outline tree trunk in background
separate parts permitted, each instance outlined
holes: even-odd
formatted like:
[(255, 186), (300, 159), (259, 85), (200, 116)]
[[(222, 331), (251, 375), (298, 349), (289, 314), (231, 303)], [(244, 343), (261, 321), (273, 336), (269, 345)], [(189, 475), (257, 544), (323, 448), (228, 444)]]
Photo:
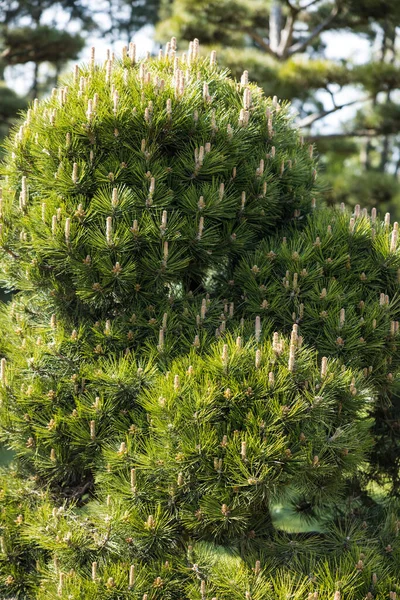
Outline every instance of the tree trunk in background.
[[(392, 30), (388, 36), (386, 29), (384, 34), (385, 46), (382, 50), (382, 60), (384, 60), (388, 46), (387, 39), (390, 43), (390, 50), (392, 54), (390, 61), (390, 64), (394, 65), (396, 56), (395, 52), (396, 36), (396, 27), (392, 27)], [(382, 173), (386, 170), (387, 164), (391, 158), (391, 152), (390, 143), (391, 135), (387, 134), (384, 136), (379, 169)], [(386, 103), (391, 102), (391, 95), (393, 89), (389, 88), (386, 95)]]
[(39, 63), (35, 63), (34, 69), (34, 73), (33, 82), (31, 90), (31, 97), (34, 99), (38, 97), (39, 85)]
[(282, 24), (282, 8), (280, 0), (274, 0), (272, 4), (271, 9), (269, 23), (270, 47), (273, 52), (278, 52), (281, 40)]

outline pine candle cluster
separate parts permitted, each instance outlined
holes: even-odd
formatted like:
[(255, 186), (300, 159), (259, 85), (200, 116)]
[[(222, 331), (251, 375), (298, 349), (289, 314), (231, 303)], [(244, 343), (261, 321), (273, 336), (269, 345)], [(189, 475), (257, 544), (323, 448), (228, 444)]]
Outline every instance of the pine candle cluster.
[[(15, 451), (15, 466), (0, 474), (0, 593), (4, 598), (84, 600), (233, 600), (296, 596), (304, 599), (354, 597), (355, 584), (360, 598), (395, 598), (400, 589), (400, 527), (396, 503), (370, 511), (370, 479), (397, 494), (399, 486), (396, 429), (399, 420), (399, 303), (400, 259), (397, 224), (356, 207), (354, 212), (319, 208), (315, 152), (293, 127), (287, 105), (266, 97), (245, 71), (238, 83), (218, 67), (215, 51), (203, 58), (196, 40), (179, 56), (174, 37), (158, 55), (139, 60), (134, 43), (125, 48), (120, 59), (110, 54), (103, 65), (96, 64), (94, 49), (87, 65), (79, 66), (48, 99), (34, 102), (7, 142), (7, 155), (1, 168), (0, 231), (2, 282), (14, 292), (12, 303), (1, 308), (0, 439)], [(318, 530), (305, 536), (280, 530), (272, 512), (281, 503), (307, 518), (319, 517)]]

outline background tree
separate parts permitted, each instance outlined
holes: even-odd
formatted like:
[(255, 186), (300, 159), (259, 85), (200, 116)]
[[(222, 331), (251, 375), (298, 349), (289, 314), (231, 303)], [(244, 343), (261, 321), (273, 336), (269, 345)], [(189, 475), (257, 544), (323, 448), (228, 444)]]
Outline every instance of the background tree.
[[(28, 101), (41, 95), (57, 84), (58, 77), (63, 67), (69, 60), (76, 59), (84, 46), (84, 38), (78, 34), (68, 32), (68, 21), (76, 21), (87, 31), (93, 29), (95, 23), (89, 11), (80, 0), (36, 0), (30, 1), (22, 0), (15, 2), (3, 0), (0, 3), (0, 112), (0, 135), (6, 134), (12, 120), (20, 110), (26, 106)], [(20, 65), (25, 66), (24, 73), (28, 83), (25, 97), (19, 95), (5, 83), (5, 71), (7, 67), (15, 67)], [(57, 24), (57, 16), (61, 11), (67, 22), (62, 28)], [(51, 25), (44, 21), (44, 17), (51, 17)]]

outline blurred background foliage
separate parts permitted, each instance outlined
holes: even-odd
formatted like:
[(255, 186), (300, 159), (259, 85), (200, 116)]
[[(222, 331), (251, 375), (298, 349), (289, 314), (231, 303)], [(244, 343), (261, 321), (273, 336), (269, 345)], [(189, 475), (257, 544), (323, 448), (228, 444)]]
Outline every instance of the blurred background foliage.
[[(400, 150), (399, 137), (400, 113), (399, 92), (400, 84), (399, 41), (400, 1), (393, 0), (97, 0), (0, 0), (0, 136), (4, 136), (18, 113), (32, 99), (49, 93), (68, 63), (87, 57), (90, 45), (118, 47), (117, 40), (126, 43), (145, 30), (154, 53), (174, 34), (181, 49), (193, 38), (199, 38), (205, 53), (210, 45), (217, 48), (219, 63), (228, 67), (238, 79), (246, 68), (252, 80), (257, 80), (267, 94), (290, 100), (305, 137), (316, 143), (321, 161), (320, 178), (326, 191), (327, 202), (333, 205), (342, 202), (370, 207), (376, 205), (382, 213), (389, 210), (397, 219), (400, 215)], [(349, 41), (361, 50), (353, 56), (346, 46)], [(17, 82), (24, 79), (23, 92)]]

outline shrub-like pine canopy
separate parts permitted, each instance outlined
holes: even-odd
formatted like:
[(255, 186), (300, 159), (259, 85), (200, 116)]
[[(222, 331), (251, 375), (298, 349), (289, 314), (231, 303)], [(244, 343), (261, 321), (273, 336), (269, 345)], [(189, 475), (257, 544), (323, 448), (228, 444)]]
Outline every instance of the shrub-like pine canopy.
[[(2, 176), (0, 214), (1, 280), (15, 293), (12, 302), (0, 308), (0, 440), (15, 451), (15, 466), (0, 474), (0, 595), (8, 600), (259, 600), (283, 598), (334, 600), (386, 599), (400, 589), (400, 540), (397, 510), (377, 504), (365, 482), (371, 472), (384, 487), (397, 466), (396, 407), (390, 402), (399, 364), (399, 272), (398, 227), (356, 208), (354, 215), (315, 207), (316, 177), (314, 154), (293, 126), (288, 106), (267, 98), (244, 72), (239, 83), (217, 67), (214, 51), (208, 59), (200, 58), (197, 40), (179, 57), (173, 39), (163, 55), (136, 60), (134, 44), (124, 50), (122, 60), (110, 56), (102, 67), (93, 61), (76, 69), (48, 99), (33, 103), (8, 141)], [(279, 502), (319, 529), (304, 535), (278, 531), (273, 512)]]

